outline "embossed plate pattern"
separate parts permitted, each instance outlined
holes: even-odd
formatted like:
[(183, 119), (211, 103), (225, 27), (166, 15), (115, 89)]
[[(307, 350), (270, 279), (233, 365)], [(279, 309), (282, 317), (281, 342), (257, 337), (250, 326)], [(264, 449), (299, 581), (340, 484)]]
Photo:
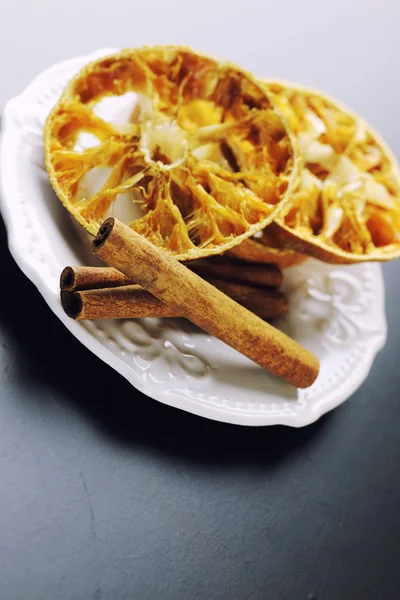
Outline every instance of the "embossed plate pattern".
[(290, 315), (279, 323), (280, 327), (317, 355), (321, 361), (321, 374), (309, 390), (297, 390), (275, 378), (232, 349), (183, 320), (106, 321), (78, 323), (66, 317), (60, 305), (58, 283), (60, 271), (66, 264), (93, 264), (85, 238), (51, 190), (44, 167), (42, 139), (43, 123), (68, 80), (88, 61), (113, 51), (109, 49), (58, 64), (39, 75), (21, 95), (9, 101), (3, 113), (1, 152), (2, 213), (7, 227), (10, 250), (19, 266), (37, 287), (52, 310), (72, 333), (93, 352), (127, 379), (134, 386), (153, 399), (208, 418), (244, 425), (265, 425), (282, 424), (299, 427), (310, 423), (348, 398), (366, 378), (376, 353), (384, 344), (386, 337), (383, 282), (380, 265), (364, 264), (347, 267), (330, 266), (311, 259), (301, 265), (285, 271), (285, 287), (290, 295)]

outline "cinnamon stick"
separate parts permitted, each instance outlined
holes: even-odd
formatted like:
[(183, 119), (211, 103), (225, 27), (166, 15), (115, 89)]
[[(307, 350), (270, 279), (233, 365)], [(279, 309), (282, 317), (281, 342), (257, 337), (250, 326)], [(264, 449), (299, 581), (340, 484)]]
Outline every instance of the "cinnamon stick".
[[(123, 319), (157, 317), (182, 317), (182, 313), (177, 308), (173, 308), (157, 299), (138, 285), (129, 285), (120, 287), (73, 291), (75, 292), (61, 291), (61, 302), (66, 313), (72, 318), (77, 320), (110, 319)], [(240, 304), (264, 319), (272, 319), (280, 317), (287, 313), (289, 307), (284, 293), (277, 290), (267, 290), (224, 281), (213, 280), (212, 284)]]
[(63, 269), (60, 278), (60, 289), (63, 291), (73, 291), (95, 289), (110, 288), (133, 284), (134, 282), (117, 270), (111, 267), (72, 266), (68, 266)]
[(164, 317), (178, 317), (180, 312), (172, 309), (167, 305), (153, 296), (138, 285), (120, 287), (77, 291), (73, 292), (61, 291), (61, 303), (67, 315), (77, 320), (99, 319)]
[(273, 319), (285, 315), (289, 309), (287, 298), (283, 292), (276, 289), (259, 288), (234, 282), (210, 278), (205, 280), (224, 294), (262, 319)]
[[(277, 288), (281, 286), (283, 278), (281, 270), (274, 265), (235, 264), (231, 262), (215, 263), (190, 263), (186, 266), (205, 279), (211, 278), (249, 284), (255, 286)], [(60, 279), (60, 287), (62, 291), (73, 291), (108, 288), (134, 284), (135, 282), (112, 267), (69, 266), (62, 271)]]
[(275, 265), (267, 265), (261, 266), (257, 264), (219, 263), (208, 262), (206, 263), (193, 263), (186, 265), (195, 273), (206, 279), (210, 277), (235, 282), (246, 283), (255, 286), (279, 288), (282, 284), (283, 280), (283, 275), (281, 270)]
[(274, 374), (279, 376), (295, 386), (302, 388), (310, 386), (315, 380), (319, 371), (319, 362), (317, 358), (285, 334), (274, 328), (221, 292), (123, 223), (111, 217), (102, 224), (92, 246), (93, 253), (115, 268), (134, 280), (159, 299), (206, 331), (234, 348)]

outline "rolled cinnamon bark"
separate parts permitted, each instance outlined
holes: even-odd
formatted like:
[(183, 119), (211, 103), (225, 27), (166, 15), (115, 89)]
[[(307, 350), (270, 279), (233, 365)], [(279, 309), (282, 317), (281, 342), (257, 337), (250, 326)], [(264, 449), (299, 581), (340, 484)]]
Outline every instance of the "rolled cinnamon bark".
[(203, 329), (231, 346), (274, 374), (301, 388), (309, 387), (315, 380), (319, 371), (319, 362), (317, 358), (285, 334), (274, 328), (218, 290), (117, 219), (109, 218), (101, 226), (92, 246), (93, 253), (115, 268), (134, 280), (149, 292)]
[(243, 306), (262, 319), (272, 319), (280, 317), (286, 314), (289, 308), (286, 295), (281, 291), (270, 288), (259, 288), (234, 282), (222, 280), (214, 278), (208, 278), (205, 280), (239, 304)]
[[(274, 265), (267, 265), (263, 266), (251, 264), (215, 263), (188, 263), (188, 267), (203, 278), (207, 279), (211, 277), (220, 280), (244, 283), (255, 286), (277, 288), (281, 286), (283, 278), (281, 270)], [(115, 269), (111, 267), (68, 266), (61, 272), (60, 283), (61, 291), (73, 291), (108, 288), (135, 284), (132, 280)]]
[(60, 289), (63, 291), (77, 291), (82, 290), (110, 288), (133, 284), (132, 280), (127, 277), (117, 270), (111, 267), (72, 266), (68, 266), (63, 269), (60, 278)]
[[(111, 288), (84, 290), (70, 292), (61, 290), (61, 302), (66, 313), (72, 318), (77, 320), (110, 319), (123, 319), (157, 317), (178, 317), (183, 316), (179, 310), (172, 308), (159, 300), (138, 285), (131, 285)], [(287, 313), (288, 309), (287, 299), (283, 293), (277, 290), (267, 290), (219, 280), (209, 280), (212, 284), (240, 304), (264, 319), (272, 319), (280, 317)]]
[(138, 285), (120, 287), (77, 291), (73, 292), (61, 291), (61, 303), (67, 315), (76, 320), (115, 319), (122, 318), (172, 317), (179, 317), (179, 311), (173, 309), (153, 296)]
[(279, 288), (282, 284), (283, 280), (283, 275), (281, 270), (275, 265), (266, 265), (262, 266), (254, 264), (222, 263), (205, 262), (203, 263), (193, 263), (187, 264), (188, 268), (205, 279), (212, 278), (250, 284), (254, 286)]

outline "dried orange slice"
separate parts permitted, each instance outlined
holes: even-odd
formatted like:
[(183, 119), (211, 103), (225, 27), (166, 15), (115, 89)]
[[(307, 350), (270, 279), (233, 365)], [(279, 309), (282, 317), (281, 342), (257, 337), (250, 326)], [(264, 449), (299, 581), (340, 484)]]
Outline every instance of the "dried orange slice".
[[(376, 132), (358, 116), (338, 102), (322, 93), (292, 84), (270, 82), (265, 85), (274, 101), (285, 116), (298, 142), (303, 165), (297, 190), (292, 196), (290, 207), (285, 208), (274, 224), (266, 230), (265, 234), (272, 236), (287, 249), (311, 255), (328, 262), (337, 263), (348, 263), (389, 260), (400, 256), (400, 171), (396, 160), (386, 144)], [(244, 250), (248, 255), (257, 248), (259, 255), (263, 250), (263, 239), (257, 240), (253, 238), (244, 243)], [(266, 254), (271, 250), (264, 247)]]
[[(181, 260), (189, 260), (223, 252), (251, 236), (274, 220), (288, 202), (297, 177), (298, 161), (291, 137), (279, 112), (271, 102), (267, 90), (250, 75), (234, 65), (216, 60), (184, 48), (168, 46), (125, 50), (89, 64), (68, 84), (46, 123), (44, 136), (46, 165), (50, 180), (59, 198), (75, 219), (94, 235), (104, 219), (114, 213), (136, 231)], [(127, 100), (132, 103), (127, 117), (104, 117), (105, 102)]]

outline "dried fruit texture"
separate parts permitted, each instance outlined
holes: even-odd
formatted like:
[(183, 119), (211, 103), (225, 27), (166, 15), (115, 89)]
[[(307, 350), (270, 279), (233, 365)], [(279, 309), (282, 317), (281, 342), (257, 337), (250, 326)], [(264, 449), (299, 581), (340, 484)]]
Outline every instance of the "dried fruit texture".
[(383, 141), (363, 120), (335, 101), (316, 91), (277, 83), (268, 83), (267, 89), (286, 118), (298, 142), (303, 165), (297, 190), (292, 196), (291, 204), (267, 231), (274, 234), (285, 246), (332, 263), (348, 263), (375, 260), (388, 260), (400, 256), (400, 175), (397, 162)]
[[(69, 83), (47, 121), (45, 129), (45, 157), (50, 180), (58, 196), (77, 221), (94, 235), (103, 220), (117, 210), (118, 199), (127, 197), (140, 211), (139, 217), (126, 221), (136, 231), (180, 260), (188, 260), (223, 252), (244, 240), (272, 222), (290, 199), (291, 190), (297, 180), (297, 160), (291, 138), (279, 113), (271, 103), (267, 91), (253, 78), (234, 65), (219, 62), (186, 49), (174, 47), (155, 47), (124, 51), (89, 64)], [(121, 96), (134, 92), (137, 102), (124, 123), (102, 119), (99, 109), (100, 102), (107, 97)], [(100, 170), (103, 174), (102, 184), (95, 192), (89, 186), (91, 174)], [(91, 143), (82, 149), (82, 134), (90, 135)]]

